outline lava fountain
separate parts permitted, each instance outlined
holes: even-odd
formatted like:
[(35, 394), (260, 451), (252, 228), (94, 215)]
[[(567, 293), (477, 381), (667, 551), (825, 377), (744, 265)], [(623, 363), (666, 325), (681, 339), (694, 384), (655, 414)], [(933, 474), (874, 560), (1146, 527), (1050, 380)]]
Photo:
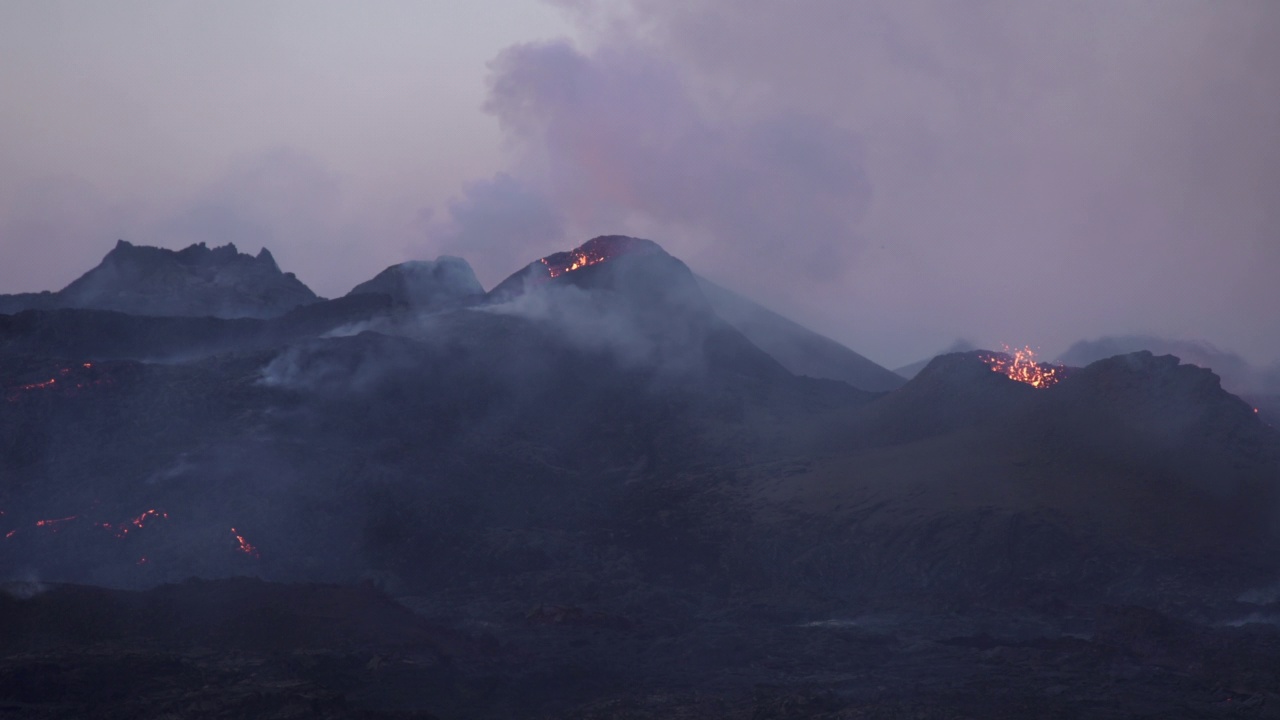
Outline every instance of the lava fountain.
[(1061, 380), (1059, 369), (1047, 364), (1035, 361), (1036, 353), (1028, 346), (1018, 349), (1005, 345), (1003, 353), (986, 355), (982, 358), (992, 371), (1002, 374), (1013, 380), (1027, 384), (1039, 389), (1045, 389), (1052, 386)]

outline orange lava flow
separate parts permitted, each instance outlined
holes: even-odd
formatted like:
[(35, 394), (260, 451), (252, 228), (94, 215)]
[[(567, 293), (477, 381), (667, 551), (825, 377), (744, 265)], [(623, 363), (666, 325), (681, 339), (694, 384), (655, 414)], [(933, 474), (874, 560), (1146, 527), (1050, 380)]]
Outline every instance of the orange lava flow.
[(115, 525), (105, 522), (96, 524), (102, 528), (114, 532), (117, 538), (123, 538), (127, 536), (132, 528), (140, 529), (146, 526), (151, 520), (160, 519), (168, 519), (168, 513), (154, 509), (148, 509), (135, 518)]
[[(157, 509), (149, 509), (135, 517), (116, 524), (108, 522), (90, 522), (90, 526), (104, 529), (114, 534), (115, 538), (125, 538), (131, 530), (140, 529), (159, 519), (168, 519), (168, 513)], [(36, 520), (32, 526), (56, 533), (68, 522), (86, 519), (83, 515), (72, 515), (66, 517)], [(11, 538), (19, 532), (20, 528), (9, 530), (2, 536), (6, 539)], [(5, 515), (4, 511), (0, 511), (0, 515)]]
[(551, 263), (548, 258), (539, 259), (548, 269), (549, 276), (554, 278), (573, 271), (608, 260), (604, 254), (596, 252), (595, 253), (578, 250), (570, 253), (570, 260), (565, 263)]
[(238, 544), (238, 550), (254, 557), (261, 557), (256, 547), (250, 543), (234, 528), (231, 528), (231, 532)]
[(138, 528), (142, 528), (148, 520), (161, 518), (168, 519), (168, 514), (162, 511), (158, 511), (154, 509), (148, 509), (130, 522)]
[(645, 241), (632, 238), (616, 237), (610, 238), (603, 237), (590, 240), (574, 250), (556, 253), (538, 260), (547, 268), (549, 278), (554, 278), (593, 265), (608, 261), (625, 254), (653, 252), (654, 245)]
[(45, 390), (55, 390), (62, 394), (74, 395), (79, 391), (98, 386), (113, 384), (111, 378), (101, 375), (99, 371), (94, 371), (94, 363), (86, 362), (76, 367), (62, 367), (57, 370), (57, 375), (46, 380), (9, 387), (6, 392), (6, 401), (17, 402), (24, 393)]
[(1003, 355), (988, 355), (982, 359), (993, 371), (1003, 374), (1013, 380), (1027, 384), (1039, 389), (1048, 388), (1060, 381), (1058, 370), (1044, 363), (1036, 363), (1035, 358), (1036, 353), (1028, 346), (1021, 349), (1012, 349), (1005, 345)]
[(77, 519), (78, 516), (73, 515), (61, 518), (40, 520), (36, 521), (35, 526), (43, 528), (46, 527), (50, 528), (52, 531), (56, 532), (62, 524)]

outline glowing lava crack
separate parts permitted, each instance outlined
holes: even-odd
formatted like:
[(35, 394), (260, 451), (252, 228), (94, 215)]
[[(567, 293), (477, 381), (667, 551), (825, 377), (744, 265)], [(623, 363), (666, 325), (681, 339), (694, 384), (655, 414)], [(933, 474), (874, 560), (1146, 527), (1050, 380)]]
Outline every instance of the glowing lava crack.
[(556, 253), (540, 259), (539, 262), (546, 267), (549, 277), (554, 278), (593, 265), (608, 261), (622, 255), (657, 251), (657, 246), (649, 241), (622, 236), (606, 236), (592, 239), (572, 251)]

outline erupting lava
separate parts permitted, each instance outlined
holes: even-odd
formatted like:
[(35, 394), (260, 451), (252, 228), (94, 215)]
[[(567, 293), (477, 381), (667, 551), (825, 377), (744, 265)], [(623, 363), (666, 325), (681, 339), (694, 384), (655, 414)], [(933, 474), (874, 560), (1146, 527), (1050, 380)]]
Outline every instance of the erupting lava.
[(142, 529), (150, 520), (157, 519), (168, 519), (168, 513), (154, 509), (148, 509), (137, 517), (125, 522), (120, 523), (114, 526), (110, 523), (105, 522), (97, 523), (98, 526), (110, 531), (114, 532), (116, 537), (121, 538), (126, 537), (132, 528)]
[(260, 555), (256, 547), (250, 543), (232, 526), (231, 532), (238, 544), (238, 550), (259, 559)]
[[(89, 524), (93, 527), (101, 528), (110, 532), (117, 538), (125, 538), (133, 530), (140, 529), (157, 519), (168, 519), (167, 512), (155, 509), (148, 509), (136, 517), (116, 524), (108, 522), (93, 522)], [(34, 522), (34, 527), (56, 533), (69, 523), (84, 519), (82, 515), (71, 515), (66, 517), (47, 519), (39, 519)], [(20, 529), (12, 529), (5, 533), (4, 538), (9, 539), (18, 534)]]
[(44, 519), (36, 521), (35, 526), (42, 528), (46, 527), (55, 533), (59, 530), (62, 524), (75, 520), (79, 517), (74, 515), (61, 518), (53, 519)]
[[(125, 540), (138, 534), (140, 530), (153, 526), (156, 521), (169, 519), (169, 514), (163, 510), (152, 508), (142, 512), (135, 517), (116, 523), (101, 521), (93, 521), (92, 516), (74, 515), (62, 517), (36, 520), (26, 527), (57, 533), (73, 522), (82, 528), (95, 528), (107, 531), (116, 539)], [(234, 526), (231, 530), (238, 551), (255, 558), (261, 558), (258, 548), (247, 540)], [(2, 535), (3, 539), (11, 539), (20, 533), (31, 532), (21, 527), (8, 530)], [(151, 560), (145, 555), (135, 564), (140, 565), (150, 564)], [(0, 511), (0, 516), (6, 516), (5, 511)]]
[(556, 278), (566, 273), (613, 259), (621, 255), (639, 252), (651, 251), (657, 246), (646, 240), (621, 236), (598, 237), (588, 241), (572, 251), (556, 253), (538, 260), (547, 268), (549, 277)]
[(78, 365), (59, 368), (54, 376), (49, 379), (10, 387), (6, 393), (6, 401), (16, 402), (26, 393), (45, 390), (59, 390), (69, 394), (92, 387), (111, 384), (112, 380), (90, 362), (85, 362)]
[(1028, 345), (1021, 349), (1011, 348), (1006, 345), (1002, 354), (994, 354), (983, 357), (983, 361), (994, 371), (1005, 375), (1011, 379), (1028, 384), (1039, 389), (1048, 388), (1060, 381), (1058, 370), (1045, 363), (1036, 363), (1035, 353)]

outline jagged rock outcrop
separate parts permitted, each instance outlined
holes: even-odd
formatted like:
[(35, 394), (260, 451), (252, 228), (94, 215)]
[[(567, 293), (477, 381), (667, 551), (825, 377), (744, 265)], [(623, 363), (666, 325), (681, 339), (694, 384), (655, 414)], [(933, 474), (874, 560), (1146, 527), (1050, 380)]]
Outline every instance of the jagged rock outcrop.
[(1123, 354), (1148, 351), (1156, 355), (1170, 355), (1178, 357), (1182, 362), (1213, 370), (1221, 379), (1223, 387), (1234, 393), (1280, 393), (1280, 365), (1271, 369), (1256, 367), (1237, 354), (1216, 347), (1206, 342), (1163, 338), (1143, 335), (1104, 336), (1095, 340), (1082, 340), (1073, 344), (1058, 360), (1066, 365), (1084, 366), (1099, 360)]
[(159, 316), (210, 316), (227, 318), (246, 317), (267, 318), (281, 315), (297, 307), (315, 302), (320, 298), (291, 273), (283, 273), (266, 247), (256, 256), (240, 253), (233, 243), (210, 249), (202, 242), (178, 251), (135, 245), (121, 239), (97, 266), (58, 292), (0, 296), (0, 313), (11, 314), (29, 309), (76, 308), (118, 311), (136, 315)]
[(389, 296), (397, 303), (421, 309), (434, 309), (466, 305), (477, 301), (484, 296), (484, 290), (471, 267), (464, 259), (448, 256), (442, 256), (433, 261), (412, 261), (390, 266), (371, 279), (354, 287), (347, 295), (380, 294)]

